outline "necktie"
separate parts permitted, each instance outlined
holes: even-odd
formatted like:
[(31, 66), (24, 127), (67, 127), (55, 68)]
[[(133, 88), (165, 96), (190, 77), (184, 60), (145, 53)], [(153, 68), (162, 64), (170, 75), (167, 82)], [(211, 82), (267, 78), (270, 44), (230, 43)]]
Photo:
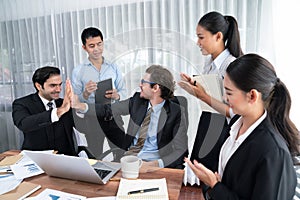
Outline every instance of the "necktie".
[[(47, 131), (48, 141), (49, 147), (50, 149), (54, 149), (55, 147), (55, 130), (53, 124), (52, 126), (52, 122), (51, 124), (48, 128), (47, 126), (46, 133)], [(52, 111), (53, 109), (53, 102), (48, 102), (47, 105), (49, 107), (49, 111)]]
[(136, 145), (133, 146), (129, 148), (129, 150), (124, 154), (127, 155), (136, 155), (140, 152), (143, 147), (144, 143), (146, 139), (149, 126), (151, 117), (152, 110), (153, 112), (152, 108), (149, 108), (143, 121), (140, 130), (139, 137), (137, 141)]
[(48, 102), (47, 105), (49, 108), (49, 110), (52, 110), (53, 108), (53, 102)]

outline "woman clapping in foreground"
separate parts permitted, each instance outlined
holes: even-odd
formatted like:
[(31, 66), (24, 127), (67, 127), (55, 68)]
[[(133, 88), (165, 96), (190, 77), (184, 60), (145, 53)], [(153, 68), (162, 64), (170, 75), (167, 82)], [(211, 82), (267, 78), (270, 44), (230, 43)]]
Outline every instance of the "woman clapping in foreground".
[(227, 68), (224, 80), (224, 85), (227, 102), (232, 109), (234, 113), (240, 116), (236, 122), (231, 126), (230, 135), (223, 145), (220, 154), (218, 172), (212, 172), (200, 163), (196, 161), (192, 162), (185, 158), (185, 160), (193, 170), (200, 180), (211, 187), (205, 194), (207, 199), (222, 200), (236, 199), (269, 200), (287, 200), (292, 199), (295, 191), (296, 183), (296, 176), (293, 164), (292, 156), (299, 154), (299, 132), (289, 118), (289, 112), (291, 105), (291, 99), (288, 90), (282, 81), (278, 78), (272, 65), (265, 59), (255, 54), (247, 54), (233, 61)]

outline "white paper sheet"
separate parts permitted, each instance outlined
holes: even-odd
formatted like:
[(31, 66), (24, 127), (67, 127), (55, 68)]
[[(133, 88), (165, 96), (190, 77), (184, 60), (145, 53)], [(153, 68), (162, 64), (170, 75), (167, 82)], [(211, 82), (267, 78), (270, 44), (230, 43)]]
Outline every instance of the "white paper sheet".
[[(22, 181), (24, 179), (15, 179), (17, 178), (13, 175), (15, 174), (0, 174), (0, 195), (15, 189)], [(7, 172), (7, 170), (10, 170), (10, 167), (1, 167), (0, 170), (0, 172)], [(1, 200), (1, 196), (0, 198)]]
[(77, 195), (69, 193), (58, 191), (60, 190), (48, 189), (48, 188), (46, 189), (36, 196), (32, 198), (29, 199), (32, 200), (54, 200), (52, 199), (59, 200), (86, 200), (86, 198), (85, 196)]
[(25, 162), (19, 162), (18, 164), (12, 165), (11, 166), (11, 170), (12, 170), (14, 174), (17, 179), (22, 179), (38, 175), (44, 173), (44, 172), (35, 162), (31, 161), (27, 161)]
[(86, 138), (84, 133), (79, 132), (74, 126), (73, 128), (73, 132), (74, 132), (77, 143), (78, 146), (82, 146), (87, 147), (88, 145)]
[[(5, 171), (10, 170), (14, 173), (12, 174), (6, 174), (0, 175), (0, 195), (10, 191), (13, 190), (18, 187), (24, 178), (34, 176), (45, 172), (33, 162), (26, 154), (26, 150), (24, 150), (20, 153), (24, 156), (14, 165), (13, 165), (5, 167), (0, 167), (0, 171), (3, 172), (7, 172)], [(44, 152), (49, 153), (53, 153), (53, 150), (49, 150), (45, 151), (41, 151)]]

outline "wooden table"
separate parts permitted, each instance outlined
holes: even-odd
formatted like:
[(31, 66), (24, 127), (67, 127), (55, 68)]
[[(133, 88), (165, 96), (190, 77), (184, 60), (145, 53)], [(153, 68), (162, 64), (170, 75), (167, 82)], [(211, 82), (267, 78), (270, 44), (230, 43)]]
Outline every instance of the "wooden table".
[[(116, 196), (119, 184), (119, 181), (109, 181), (107, 184), (103, 185), (96, 184), (78, 181), (59, 178), (49, 176), (45, 174), (40, 175), (36, 176), (25, 179), (24, 181), (38, 184), (43, 187), (30, 196), (34, 196), (40, 193), (43, 189), (47, 188), (54, 189), (74, 194), (82, 195), (88, 197), (111, 196)], [(166, 178), (167, 182), (168, 192), (170, 200), (184, 199), (191, 200), (199, 200), (203, 199), (202, 190), (197, 186), (182, 186), (182, 182), (184, 171), (182, 170), (166, 168), (144, 168), (142, 167), (140, 171), (139, 178), (144, 179), (153, 179)], [(16, 155), (21, 151), (15, 150), (11, 150), (0, 154), (0, 159), (12, 155)], [(121, 173), (120, 171), (113, 177), (117, 179), (121, 177)]]

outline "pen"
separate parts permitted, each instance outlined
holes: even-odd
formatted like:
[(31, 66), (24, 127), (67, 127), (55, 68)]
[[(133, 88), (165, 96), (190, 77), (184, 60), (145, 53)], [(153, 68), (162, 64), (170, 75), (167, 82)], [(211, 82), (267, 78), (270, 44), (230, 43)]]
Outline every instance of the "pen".
[(158, 186), (157, 188), (152, 188), (137, 190), (128, 192), (128, 195), (140, 193), (144, 193), (148, 192), (155, 191), (159, 190)]

